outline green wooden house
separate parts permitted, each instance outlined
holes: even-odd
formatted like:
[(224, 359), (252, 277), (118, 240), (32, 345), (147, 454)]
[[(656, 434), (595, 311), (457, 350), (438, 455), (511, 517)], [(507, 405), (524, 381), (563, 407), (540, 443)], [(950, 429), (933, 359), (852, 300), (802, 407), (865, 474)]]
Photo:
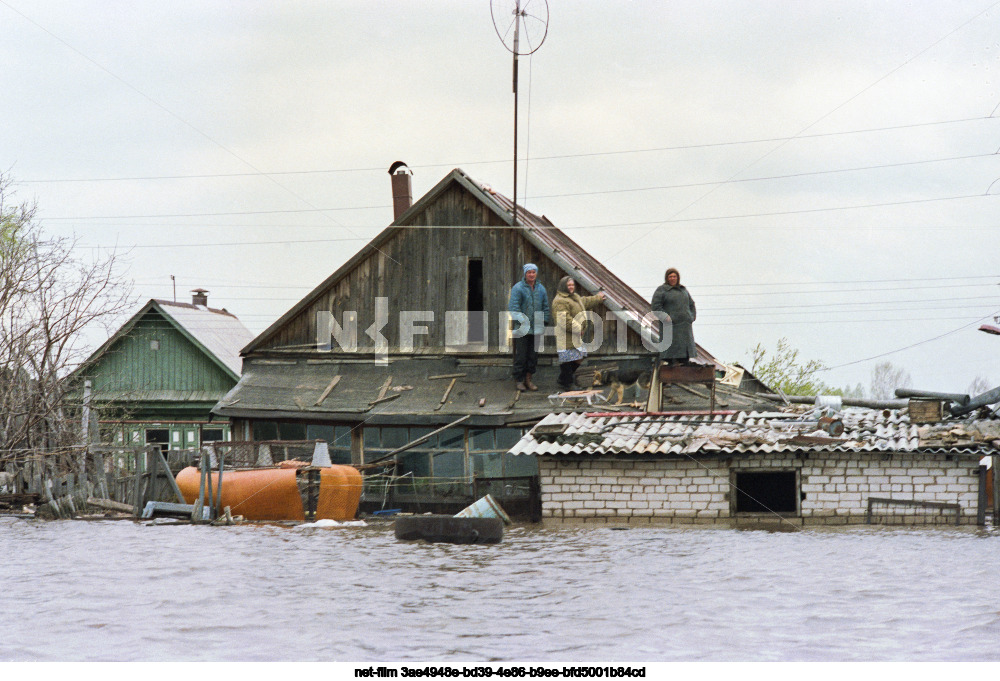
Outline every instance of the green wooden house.
[(211, 416), (212, 407), (238, 382), (241, 371), (240, 349), (253, 340), (253, 334), (233, 315), (224, 309), (212, 309), (207, 306), (207, 291), (196, 289), (191, 304), (151, 299), (74, 372), (73, 383), (81, 401), (89, 399), (92, 413), (98, 421), (101, 442), (108, 444), (159, 444), (164, 449), (198, 448), (204, 442), (230, 439), (229, 420)]

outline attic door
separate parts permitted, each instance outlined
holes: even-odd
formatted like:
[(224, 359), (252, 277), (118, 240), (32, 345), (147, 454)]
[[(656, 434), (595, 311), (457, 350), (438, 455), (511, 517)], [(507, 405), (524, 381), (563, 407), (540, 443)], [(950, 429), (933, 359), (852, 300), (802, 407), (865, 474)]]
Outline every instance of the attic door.
[(487, 315), (485, 309), (484, 274), (482, 258), (463, 256), (448, 257), (446, 267), (445, 296), (445, 343), (448, 348), (462, 350), (479, 349), (485, 344), (487, 337)]

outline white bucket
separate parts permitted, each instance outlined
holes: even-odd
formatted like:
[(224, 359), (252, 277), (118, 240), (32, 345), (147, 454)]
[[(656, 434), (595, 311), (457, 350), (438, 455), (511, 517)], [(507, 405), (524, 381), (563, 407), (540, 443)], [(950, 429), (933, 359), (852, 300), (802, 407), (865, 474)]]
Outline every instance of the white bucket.
[(488, 494), (456, 514), (455, 517), (488, 517), (499, 518), (505, 524), (509, 524), (512, 522), (510, 518), (495, 499), (489, 494)]

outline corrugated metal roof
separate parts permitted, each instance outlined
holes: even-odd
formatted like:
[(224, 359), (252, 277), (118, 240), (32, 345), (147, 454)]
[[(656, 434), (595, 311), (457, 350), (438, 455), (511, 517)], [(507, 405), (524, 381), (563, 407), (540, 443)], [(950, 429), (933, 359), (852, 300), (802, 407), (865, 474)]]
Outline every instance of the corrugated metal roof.
[[(640, 324), (643, 317), (651, 311), (651, 304), (550, 221), (547, 217), (534, 214), (519, 205), (517, 210), (518, 226), (524, 228), (526, 236), (544, 253), (555, 260), (564, 259), (588, 287), (603, 289), (612, 307), (621, 307), (617, 311), (636, 325)], [(512, 200), (488, 186), (469, 178), (470, 182), (477, 184), (487, 196), (499, 205), (502, 210), (512, 216), (514, 208)], [(698, 345), (701, 359), (716, 361), (712, 355)]]
[[(840, 437), (832, 437), (807, 421), (802, 414), (778, 412), (740, 412), (730, 415), (710, 417), (647, 415), (599, 416), (576, 413), (550, 414), (541, 421), (512, 448), (511, 454), (540, 455), (682, 455), (728, 453), (817, 452), (856, 452), (863, 451), (912, 452), (929, 449), (947, 451), (961, 449), (984, 452), (1000, 450), (996, 440), (987, 435), (977, 438), (972, 433), (975, 428), (968, 429), (965, 441), (958, 437), (951, 446), (941, 446), (939, 438), (933, 437), (943, 429), (955, 429), (954, 423), (930, 429), (912, 424), (905, 410), (846, 409), (838, 415), (845, 428)], [(565, 431), (557, 436), (535, 435), (544, 426), (565, 426)], [(989, 422), (999, 427), (988, 429), (1000, 432), (1000, 422)]]
[(159, 300), (155, 300), (163, 313), (169, 316), (226, 366), (238, 377), (241, 372), (242, 360), (239, 353), (255, 336), (232, 314), (224, 310), (216, 310), (205, 306)]

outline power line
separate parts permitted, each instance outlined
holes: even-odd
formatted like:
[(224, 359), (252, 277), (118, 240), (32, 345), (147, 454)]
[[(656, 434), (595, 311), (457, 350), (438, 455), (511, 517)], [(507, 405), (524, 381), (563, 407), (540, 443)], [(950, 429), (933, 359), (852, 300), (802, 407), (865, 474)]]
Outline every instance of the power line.
[[(928, 277), (858, 280), (819, 281), (807, 282), (754, 282), (753, 286), (778, 286), (789, 285), (793, 286), (812, 285), (835, 285), (840, 284), (844, 285), (880, 283), (908, 282), (913, 281), (945, 281), (975, 279), (1000, 279), (1000, 273), (989, 275), (972, 275), (953, 277)], [(701, 284), (698, 288), (723, 287), (745, 287), (747, 284)]]
[[(654, 223), (660, 225), (678, 223), (782, 216), (789, 215), (899, 206), (978, 198), (992, 198), (997, 195), (971, 194), (961, 195), (844, 206), (833, 206), (795, 210), (685, 218), (670, 218)], [(210, 213), (169, 214), (112, 216), (72, 216), (46, 217), (45, 220), (101, 220), (194, 217), (210, 217), (271, 214), (295, 214), (316, 212), (378, 209), (391, 208), (385, 204), (384, 206), (361, 206), (355, 207), (241, 211)], [(409, 229), (482, 229), (482, 226), (470, 225), (420, 225), (405, 227)], [(645, 225), (653, 222), (639, 222), (598, 225), (602, 227)], [(557, 228), (563, 231), (584, 228), (580, 227)], [(536, 226), (532, 229), (543, 230), (548, 228)], [(500, 227), (492, 227), (514, 229), (515, 227)]]
[(693, 188), (718, 185), (724, 183), (731, 184), (790, 179), (822, 175), (901, 167), (961, 160), (968, 160), (981, 158), (996, 157), (996, 153), (988, 153), (954, 157), (853, 167), (853, 168), (812, 171), (769, 176), (761, 176), (748, 178), (710, 181), (645, 187), (570, 193), (541, 195), (527, 197), (531, 199), (542, 199), (576, 197), (609, 194), (627, 193), (676, 189)]
[[(922, 286), (885, 287), (876, 289), (868, 288), (856, 288), (825, 291), (805, 290), (777, 291), (747, 292), (717, 293), (709, 293), (699, 294), (696, 298), (715, 297), (784, 295), (807, 295), (814, 296), (820, 294), (832, 294), (862, 292), (872, 293), (886, 291), (920, 290), (954, 288), (975, 288), (994, 285), (990, 283), (982, 284), (945, 284)], [(656, 287), (636, 287), (637, 290), (652, 290)]]
[[(939, 321), (968, 319), (968, 316), (932, 316), (930, 317), (912, 317), (869, 319), (859, 319), (855, 318), (831, 320), (786, 320), (769, 322), (765, 321), (711, 322), (700, 324), (702, 326), (760, 326), (816, 324), (870, 324), (923, 321)], [(830, 368), (832, 369), (873, 359), (914, 347), (923, 343), (940, 338), (991, 318), (992, 314), (981, 318), (974, 322), (969, 323), (951, 332), (887, 353)]]
[(697, 198), (676, 212), (667, 220), (629, 242), (610, 257), (615, 257), (664, 224), (674, 222), (679, 215), (711, 194), (725, 184), (731, 181), (786, 145), (790, 140), (798, 137), (851, 102), (942, 42), (949, 37), (1000, 4), (997, 2), (947, 33), (936, 41), (900, 64), (824, 114), (787, 140), (777, 145), (739, 171), (735, 173), (723, 183), (719, 183)]
[[(815, 308), (827, 308), (831, 307), (883, 305), (888, 304), (896, 305), (905, 304), (922, 304), (940, 302), (951, 304), (967, 301), (980, 300), (988, 300), (996, 302), (1000, 296), (1000, 291), (998, 295), (984, 296), (906, 300), (851, 301), (853, 302), (786, 305), (750, 306), (727, 308), (710, 308), (712, 312), (729, 312), (735, 314), (740, 314), (745, 310), (770, 310), (794, 308), (804, 308), (810, 311)], [(841, 312), (845, 310), (831, 310), (835, 312)]]
[[(302, 196), (270, 175), (258, 168), (248, 160), (216, 140), (178, 114), (112, 71), (71, 44), (12, 6), (4, 0), (0, 0), (1, 3), (33, 25), (140, 96), (183, 124), (214, 145), (237, 160), (241, 163), (314, 210), (320, 212), (330, 221), (353, 232), (350, 228), (342, 225), (326, 211), (317, 209), (312, 203)], [(387, 254), (381, 253), (391, 261), (400, 264)]]
[[(738, 287), (743, 288), (758, 286), (795, 286), (818, 285), (848, 285), (877, 283), (947, 281), (977, 279), (1000, 279), (1000, 274), (993, 275), (971, 275), (955, 277), (927, 277), (884, 279), (856, 280), (825, 281), (813, 282), (804, 281), (798, 282), (756, 282), (752, 285), (742, 284), (700, 284), (698, 288)], [(269, 285), (253, 283), (242, 284), (234, 283), (230, 280), (197, 279), (201, 285), (211, 285), (215, 288), (260, 288), (313, 289), (314, 285), (300, 285), (296, 286), (282, 285)], [(162, 283), (160, 279), (136, 279), (135, 283), (154, 285), (158, 283)], [(984, 286), (989, 284), (968, 284), (969, 287)], [(880, 289), (876, 290), (908, 290), (904, 288)]]
[[(819, 371), (827, 371), (865, 362), (891, 355), (928, 343), (938, 340), (980, 323), (1000, 313), (998, 309), (996, 312), (965, 324), (957, 328), (940, 335), (917, 342), (901, 348), (862, 359), (849, 362), (830, 367), (826, 367)], [(949, 318), (940, 318), (943, 319), (951, 319)]]
[[(923, 127), (996, 120), (990, 116), (907, 124), (824, 133), (805, 134), (789, 137), (776, 137), (734, 141), (665, 146), (634, 149), (551, 155), (529, 157), (530, 162), (660, 152), (747, 145), (839, 136), (893, 131)], [(385, 172), (385, 168), (381, 166), (281, 171), (270, 171), (235, 173), (210, 173), (183, 175), (153, 175), (116, 177), (82, 178), (21, 179), (17, 182), (25, 184), (144, 181), (254, 177), (261, 175), (279, 176), (353, 173), (358, 172)], [(409, 164), (412, 169), (424, 169), (509, 163), (509, 159), (424, 164)]]

